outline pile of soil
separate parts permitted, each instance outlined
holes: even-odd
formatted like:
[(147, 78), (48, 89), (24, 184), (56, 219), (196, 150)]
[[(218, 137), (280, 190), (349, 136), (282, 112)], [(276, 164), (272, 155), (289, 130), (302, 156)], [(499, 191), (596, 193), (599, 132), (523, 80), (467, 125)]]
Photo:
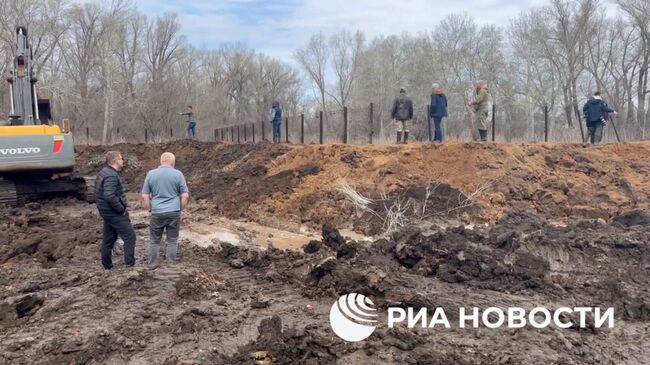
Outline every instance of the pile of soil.
[(212, 213), (234, 218), (247, 217), (252, 206), (270, 196), (281, 194), (291, 194), (292, 188), (300, 183), (305, 176), (319, 174), (319, 167), (309, 162), (295, 169), (283, 171), (272, 175), (268, 173), (269, 166), (274, 160), (290, 151), (291, 147), (284, 145), (265, 143), (251, 144), (234, 144), (208, 143), (191, 140), (179, 140), (168, 143), (147, 145), (143, 144), (120, 144), (113, 146), (80, 146), (77, 156), (78, 172), (83, 175), (96, 174), (104, 164), (104, 154), (110, 150), (119, 150), (124, 154), (125, 166), (122, 173), (127, 189), (132, 192), (140, 192), (147, 172), (159, 166), (160, 155), (166, 151), (174, 153), (176, 157), (176, 167), (184, 173), (192, 196), (197, 199), (208, 200), (215, 203), (212, 208)]
[[(393, 200), (423, 198), (411, 192), (424, 192), (427, 187), (439, 186), (433, 197), (448, 206), (460, 197), (469, 199), (471, 209), (453, 212), (464, 222), (495, 222), (512, 208), (530, 210), (545, 218), (569, 221), (574, 218), (610, 218), (625, 210), (648, 207), (650, 199), (650, 142), (634, 142), (583, 148), (579, 145), (541, 144), (509, 144), (448, 142), (441, 145), (414, 143), (406, 145), (321, 145), (293, 146), (264, 143), (254, 144), (226, 144), (181, 140), (159, 145), (127, 144), (105, 147), (78, 147), (77, 161), (81, 174), (94, 174), (100, 169), (106, 149), (117, 149), (125, 152), (127, 164), (123, 174), (131, 192), (138, 192), (148, 170), (156, 167), (162, 151), (171, 151), (177, 155), (177, 167), (185, 173), (193, 196), (211, 203), (210, 212), (234, 218), (245, 218), (269, 225), (306, 224), (314, 229), (327, 222), (340, 227), (351, 228), (357, 219), (355, 208), (338, 189), (343, 184), (349, 185), (368, 198), (381, 201), (388, 197)], [(357, 230), (377, 231), (372, 228), (356, 226)]]

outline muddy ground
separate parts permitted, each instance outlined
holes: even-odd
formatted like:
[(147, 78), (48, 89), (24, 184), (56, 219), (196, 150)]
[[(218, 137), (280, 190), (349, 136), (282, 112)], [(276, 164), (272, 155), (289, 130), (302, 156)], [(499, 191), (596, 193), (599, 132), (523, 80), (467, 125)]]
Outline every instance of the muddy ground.
[[(362, 147), (312, 146), (301, 148), (265, 144), (237, 146), (179, 142), (171, 145), (122, 145), (129, 165), (124, 174), (131, 191), (136, 193), (147, 168), (155, 167), (157, 158), (164, 149), (174, 150), (196, 200), (184, 217), (178, 263), (149, 269), (143, 260), (148, 234), (147, 215), (137, 203), (137, 194), (131, 194), (131, 216), (138, 236), (136, 269), (120, 266), (121, 245), (115, 251), (116, 270), (103, 272), (97, 259), (102, 227), (92, 205), (67, 198), (0, 209), (0, 363), (15, 364), (618, 364), (650, 364), (650, 217), (647, 209), (647, 161), (615, 154), (610, 165), (597, 163), (608, 151), (559, 146), (549, 152), (545, 146), (433, 146), (425, 145)], [(329, 309), (340, 295), (352, 292), (368, 295), (382, 310), (389, 306), (441, 308), (452, 315), (460, 307), (615, 307), (616, 325), (614, 329), (442, 329), (387, 328), (384, 315), (375, 333), (361, 343), (346, 343), (334, 335), (329, 325)], [(331, 180), (337, 171), (366, 196), (375, 198), (369, 206), (376, 212), (397, 202), (411, 207), (405, 210), (405, 226), (381, 238), (382, 224), (350, 203)], [(555, 166), (553, 173), (531, 165), (529, 179), (515, 180), (519, 170), (486, 167), (489, 176), (464, 172), (417, 172), (423, 161), (434, 167), (454, 161), (474, 172), (470, 165), (499, 160), (505, 163), (520, 150), (540, 151), (525, 158)], [(100, 166), (104, 147), (79, 150), (80, 167), (88, 174)], [(500, 174), (507, 178), (508, 196), (500, 186), (487, 190), (469, 206), (455, 203), (472, 197), (473, 190)], [(525, 188), (546, 190), (559, 201), (550, 205), (544, 193), (533, 193), (527, 198), (517, 196)], [(434, 198), (426, 195), (427, 180), (437, 173), (441, 176)], [(406, 154), (418, 164), (391, 165), (394, 157)], [(567, 187), (547, 183), (551, 173), (568, 179)], [(620, 154), (647, 147), (617, 147)], [(598, 198), (597, 186), (611, 196)], [(466, 150), (467, 158), (450, 154)], [(303, 159), (314, 154), (330, 157)], [(409, 176), (395, 176), (399, 169)], [(616, 180), (627, 184), (607, 185)], [(604, 173), (590, 172), (590, 166)]]

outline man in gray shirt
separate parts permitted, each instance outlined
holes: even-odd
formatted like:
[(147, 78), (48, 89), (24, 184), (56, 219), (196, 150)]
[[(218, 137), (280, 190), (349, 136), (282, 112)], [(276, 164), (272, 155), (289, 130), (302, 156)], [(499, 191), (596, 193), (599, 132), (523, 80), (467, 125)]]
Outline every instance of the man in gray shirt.
[(157, 168), (148, 172), (143, 185), (142, 194), (144, 205), (151, 213), (150, 224), (150, 241), (148, 251), (148, 264), (157, 266), (162, 233), (166, 231), (167, 248), (166, 253), (166, 261), (171, 264), (176, 258), (178, 237), (180, 232), (181, 210), (187, 206), (189, 199), (189, 193), (184, 175), (180, 171), (175, 169), (175, 157), (172, 153), (166, 152), (161, 155), (160, 160), (161, 165)]

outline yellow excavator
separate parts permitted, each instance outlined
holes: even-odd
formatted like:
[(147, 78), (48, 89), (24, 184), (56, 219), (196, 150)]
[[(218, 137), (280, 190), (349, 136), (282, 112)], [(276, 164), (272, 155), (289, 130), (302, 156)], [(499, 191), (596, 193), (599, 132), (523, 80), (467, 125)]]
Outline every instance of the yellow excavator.
[(0, 204), (16, 204), (42, 199), (53, 196), (69, 195), (93, 202), (93, 179), (74, 175), (74, 145), (69, 123), (62, 122), (62, 125), (51, 125), (51, 106), (48, 99), (38, 99), (36, 85), (37, 79), (33, 72), (32, 55), (26, 26), (17, 26), (16, 31), (16, 45), (14, 61), (9, 76), (11, 112), (8, 121), (0, 122)]

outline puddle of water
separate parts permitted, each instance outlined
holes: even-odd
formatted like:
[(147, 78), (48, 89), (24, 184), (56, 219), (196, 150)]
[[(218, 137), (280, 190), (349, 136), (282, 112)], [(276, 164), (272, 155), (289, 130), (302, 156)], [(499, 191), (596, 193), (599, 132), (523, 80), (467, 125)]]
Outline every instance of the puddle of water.
[[(215, 239), (234, 244), (251, 244), (263, 247), (268, 247), (270, 243), (274, 248), (299, 250), (312, 240), (321, 240), (320, 232), (308, 232), (302, 229), (300, 233), (290, 232), (256, 224), (251, 222), (245, 222), (233, 221), (225, 219), (219, 219), (219, 221), (212, 224), (198, 223), (192, 223), (190, 227), (186, 226), (184, 231), (181, 231), (181, 236), (189, 239), (198, 245), (204, 247), (214, 244), (211, 242)], [(340, 233), (345, 237), (359, 241), (371, 241), (370, 238), (351, 231), (344, 230)]]
[[(261, 225), (253, 222), (244, 222), (232, 220), (221, 217), (209, 219), (209, 222), (197, 222), (190, 216), (184, 216), (179, 239), (186, 239), (195, 244), (202, 247), (208, 247), (213, 245), (215, 241), (227, 242), (234, 245), (255, 245), (266, 248), (270, 245), (280, 249), (300, 250), (312, 240), (321, 240), (321, 232), (312, 231), (302, 226), (299, 232), (292, 232)], [(140, 205), (134, 204), (135, 206), (131, 214), (132, 223), (141, 222), (149, 223), (149, 213), (141, 209)], [(343, 236), (359, 242), (368, 242), (372, 241), (371, 237), (367, 237), (350, 230), (341, 230), (340, 232)]]
[(226, 242), (235, 245), (240, 245), (241, 241), (239, 237), (235, 234), (231, 232), (227, 231), (220, 231), (207, 234), (202, 234), (188, 230), (181, 230), (179, 237), (181, 239), (187, 239), (191, 242), (198, 246), (203, 247), (208, 247), (213, 245), (215, 240), (222, 242)]

